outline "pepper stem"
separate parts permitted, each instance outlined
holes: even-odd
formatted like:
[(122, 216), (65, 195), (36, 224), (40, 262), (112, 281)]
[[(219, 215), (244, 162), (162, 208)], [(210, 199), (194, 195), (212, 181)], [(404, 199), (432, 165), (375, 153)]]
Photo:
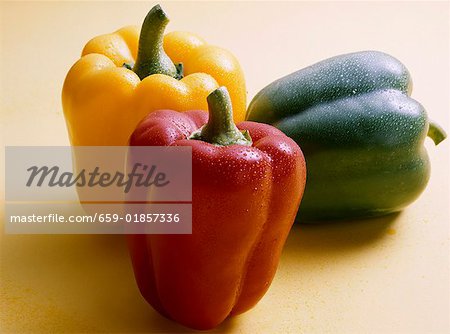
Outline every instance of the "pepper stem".
[(429, 127), (427, 135), (429, 137), (433, 140), (434, 144), (437, 145), (447, 137), (447, 135), (445, 131), (437, 124), (431, 121), (429, 123)]
[(240, 145), (251, 146), (252, 140), (247, 130), (241, 131), (237, 128), (233, 120), (232, 106), (230, 96), (226, 88), (227, 87), (219, 87), (208, 95), (207, 99), (209, 112), (209, 118), (207, 124), (191, 135), (189, 139), (201, 140), (218, 146), (226, 146), (235, 144)]
[(138, 53), (135, 65), (134, 64), (133, 70), (139, 77), (142, 81), (146, 77), (153, 74), (162, 74), (177, 78), (177, 69), (172, 61), (165, 52), (163, 48), (163, 43), (164, 31), (169, 21), (169, 19), (160, 5), (155, 5), (149, 12), (145, 18), (142, 26), (139, 40)]

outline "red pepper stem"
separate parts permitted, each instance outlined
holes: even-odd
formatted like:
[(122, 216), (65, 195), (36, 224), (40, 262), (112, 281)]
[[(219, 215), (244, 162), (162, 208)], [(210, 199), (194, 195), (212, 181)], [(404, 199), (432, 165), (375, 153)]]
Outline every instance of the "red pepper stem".
[(207, 123), (199, 130), (191, 135), (190, 139), (195, 139), (200, 140), (219, 146), (226, 146), (235, 144), (240, 145), (251, 146), (252, 141), (248, 131), (240, 131), (236, 126), (233, 120), (233, 116), (231, 99), (226, 87), (220, 87), (208, 95), (207, 99), (209, 110), (209, 118)]
[(139, 77), (142, 81), (146, 77), (153, 74), (164, 74), (175, 78), (178, 76), (176, 67), (172, 61), (165, 52), (163, 46), (164, 31), (169, 21), (169, 19), (163, 9), (159, 5), (155, 5), (149, 12), (145, 18), (142, 26), (139, 40), (138, 53), (135, 65), (134, 64), (133, 70)]

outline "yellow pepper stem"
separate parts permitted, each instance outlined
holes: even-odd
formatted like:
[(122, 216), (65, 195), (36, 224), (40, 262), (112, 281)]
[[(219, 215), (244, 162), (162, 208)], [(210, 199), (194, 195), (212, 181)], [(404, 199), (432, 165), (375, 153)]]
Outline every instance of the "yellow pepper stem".
[(200, 129), (192, 134), (189, 139), (201, 140), (218, 146), (226, 146), (235, 144), (239, 145), (252, 146), (252, 140), (248, 132), (249, 131), (240, 131), (236, 126), (233, 120), (233, 116), (231, 99), (227, 89), (223, 86), (218, 88), (208, 95), (207, 99), (209, 112), (209, 118), (207, 123)]
[(138, 55), (133, 70), (139, 77), (142, 81), (146, 77), (153, 74), (164, 74), (176, 78), (180, 77), (175, 65), (165, 52), (163, 46), (164, 31), (169, 21), (169, 19), (160, 5), (155, 5), (149, 12), (145, 18), (142, 26), (139, 40)]

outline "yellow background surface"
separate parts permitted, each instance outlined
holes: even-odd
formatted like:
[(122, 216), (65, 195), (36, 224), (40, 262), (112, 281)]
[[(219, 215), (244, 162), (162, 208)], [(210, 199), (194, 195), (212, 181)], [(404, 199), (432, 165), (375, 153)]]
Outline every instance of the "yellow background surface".
[[(283, 253), (278, 272), (268, 293), (254, 309), (223, 324), (216, 332), (261, 333), (446, 333), (450, 331), (449, 316), (449, 139), (435, 148), (428, 138), (426, 144), (432, 164), (432, 174), (428, 187), (418, 200), (400, 214), (377, 219), (310, 226), (294, 225)], [(413, 96), (427, 108), (429, 116), (449, 131), (449, 101), (449, 4), (445, 2), (305, 2), (197, 3), (163, 3), (172, 20), (167, 30), (184, 30), (198, 33), (209, 42), (230, 49), (240, 60), (246, 75), (250, 100), (258, 90), (277, 78), (328, 57), (353, 51), (374, 49), (389, 53), (401, 60), (411, 72), (414, 82)], [(1, 232), (1, 254), (0, 327), (3, 332), (47, 333), (52, 332), (115, 332), (138, 333), (190, 331), (156, 314), (142, 299), (135, 284), (125, 245), (122, 236), (58, 235), (5, 235)], [(69, 145), (60, 100), (60, 93), (66, 72), (78, 58), (85, 43), (95, 35), (111, 32), (124, 25), (139, 24), (153, 3), (101, 2), (92, 3), (84, 2), (1, 2), (0, 111), (4, 145)], [(1, 178), (3, 190), (4, 176), (2, 163)]]

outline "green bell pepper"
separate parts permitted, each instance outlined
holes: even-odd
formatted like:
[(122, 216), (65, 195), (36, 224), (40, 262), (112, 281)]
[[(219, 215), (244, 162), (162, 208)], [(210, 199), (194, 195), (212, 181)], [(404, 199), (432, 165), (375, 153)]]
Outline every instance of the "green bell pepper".
[(250, 103), (247, 113), (248, 120), (272, 124), (296, 141), (301, 147), (307, 161), (308, 175), (305, 193), (296, 220), (306, 221), (378, 216), (401, 210), (417, 198), (427, 184), (430, 173), (430, 163), (423, 143), (427, 135), (437, 144), (446, 137), (445, 132), (437, 125), (429, 121), (422, 105), (410, 97), (412, 85), (410, 75), (405, 66), (396, 59), (384, 53), (372, 51), (366, 51), (342, 55), (328, 59), (284, 77), (270, 84), (259, 92)]

